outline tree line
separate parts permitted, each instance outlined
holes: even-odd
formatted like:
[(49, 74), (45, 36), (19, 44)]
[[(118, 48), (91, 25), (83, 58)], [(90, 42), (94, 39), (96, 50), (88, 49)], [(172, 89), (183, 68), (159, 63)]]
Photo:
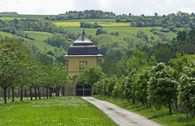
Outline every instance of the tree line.
[(81, 22), (80, 23), (80, 28), (102, 28), (104, 27), (98, 24), (99, 23), (95, 23), (93, 24), (94, 23)]
[(79, 19), (98, 19), (111, 18), (115, 17), (115, 14), (112, 12), (106, 12), (99, 10), (85, 10), (83, 11), (71, 11), (64, 13), (66, 14), (61, 14), (53, 16), (49, 16), (45, 17), (45, 19), (50, 20), (64, 20)]
[(17, 34), (19, 30), (20, 32), (23, 31), (37, 31), (53, 33), (55, 32), (59, 33), (63, 33), (64, 31), (63, 29), (56, 26), (52, 23), (49, 21), (41, 19), (15, 19), (11, 20), (0, 20), (0, 30), (6, 32), (13, 34)]
[(135, 27), (162, 27), (164, 31), (175, 31), (176, 28), (182, 28), (180, 27), (188, 28), (195, 27), (195, 15), (194, 13), (190, 14), (181, 12), (179, 10), (179, 12), (166, 15), (160, 16), (156, 13), (155, 12), (154, 16), (147, 16), (143, 15), (139, 16), (135, 16), (130, 14), (128, 15), (122, 14), (124, 15), (118, 15), (116, 18), (116, 22), (130, 22), (130, 26)]
[[(4, 103), (7, 103), (7, 99), (10, 94), (11, 94), (12, 100), (13, 101), (14, 101), (16, 92), (16, 90), (20, 89), (20, 100), (22, 101), (24, 96), (29, 97), (32, 101), (33, 97), (41, 99), (41, 97), (47, 97), (45, 98), (51, 97), (53, 91), (54, 92), (58, 94), (61, 92), (61, 94), (64, 94), (64, 85), (67, 83), (68, 79), (67, 74), (65, 70), (65, 68), (63, 64), (57, 64), (45, 65), (42, 63), (21, 43), (16, 42), (13, 40), (14, 41), (4, 42), (0, 42), (0, 87), (3, 89)], [(44, 94), (41, 92), (45, 91), (46, 93)], [(10, 92), (11, 89), (11, 93)]]

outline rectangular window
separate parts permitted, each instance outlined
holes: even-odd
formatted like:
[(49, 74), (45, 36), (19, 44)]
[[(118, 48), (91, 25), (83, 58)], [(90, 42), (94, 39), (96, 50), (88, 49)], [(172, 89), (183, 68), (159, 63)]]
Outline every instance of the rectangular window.
[(87, 64), (87, 61), (80, 61), (79, 64), (79, 70), (82, 71)]

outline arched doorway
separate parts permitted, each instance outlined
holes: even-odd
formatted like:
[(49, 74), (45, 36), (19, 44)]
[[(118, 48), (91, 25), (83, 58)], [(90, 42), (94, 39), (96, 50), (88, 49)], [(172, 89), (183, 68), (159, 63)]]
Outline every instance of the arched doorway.
[(79, 83), (76, 84), (76, 96), (91, 96), (92, 93), (92, 89), (91, 85), (86, 85), (79, 82)]

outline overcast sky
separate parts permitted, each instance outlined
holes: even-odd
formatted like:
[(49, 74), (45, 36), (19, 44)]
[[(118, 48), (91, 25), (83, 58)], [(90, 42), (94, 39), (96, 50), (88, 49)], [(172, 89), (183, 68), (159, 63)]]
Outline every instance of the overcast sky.
[(143, 14), (148, 15), (153, 15), (155, 11), (156, 12), (160, 14), (175, 13), (179, 11), (188, 12), (188, 13), (195, 12), (195, 0), (0, 0), (0, 12), (9, 11), (15, 11), (19, 13), (20, 14), (54, 14), (65, 13), (66, 11), (75, 10), (87, 10), (91, 9), (109, 11), (115, 12), (116, 14), (127, 13), (125, 14), (131, 13), (135, 15), (139, 15)]

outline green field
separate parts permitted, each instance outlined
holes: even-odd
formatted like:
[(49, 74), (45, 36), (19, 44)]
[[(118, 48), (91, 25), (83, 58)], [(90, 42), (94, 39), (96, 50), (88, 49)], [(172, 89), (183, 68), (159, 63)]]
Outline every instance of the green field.
[(51, 38), (53, 34), (45, 32), (41, 32), (31, 31), (26, 31), (26, 32), (28, 35), (29, 36), (35, 40), (29, 40), (27, 41), (39, 48), (41, 51), (46, 52), (49, 50), (53, 50), (56, 48), (45, 43), (45, 39), (46, 41), (50, 36)]
[[(151, 29), (156, 28), (156, 29), (160, 29), (160, 27), (130, 27), (130, 23), (128, 22), (116, 22), (110, 19), (90, 19), (79, 19), (81, 20), (77, 20), (59, 21), (54, 21), (53, 23), (58, 26), (62, 27), (67, 31), (77, 33), (81, 33), (82, 29), (81, 27), (80, 29), (80, 22), (84, 22), (93, 23), (97, 23), (102, 26), (103, 26), (103, 29), (107, 31), (109, 33), (114, 32), (118, 32), (120, 38), (123, 39), (127, 37), (132, 37), (130, 38), (136, 39), (136, 35), (138, 31), (144, 31), (145, 33), (148, 37), (152, 37), (156, 39), (156, 40), (160, 39), (159, 36), (156, 35), (151, 32)], [(89, 35), (95, 35), (97, 29), (95, 28), (85, 28), (86, 33)], [(176, 34), (172, 32), (166, 33), (161, 32), (164, 36), (168, 36), (167, 37), (171, 42), (172, 38), (176, 37)]]
[[(119, 36), (117, 36), (121, 39), (125, 39), (123, 38), (130, 37), (136, 39), (136, 35), (138, 31), (144, 31), (145, 34), (149, 37), (154, 37), (156, 39), (160, 39), (159, 37), (151, 32), (152, 27), (128, 27), (130, 26), (126, 27), (117, 26), (114, 26), (110, 27), (104, 27), (103, 29), (107, 31), (109, 33), (114, 32), (118, 32), (119, 34)], [(76, 27), (67, 27), (67, 26), (63, 28), (67, 31), (68, 31), (80, 34), (82, 32), (82, 28)], [(97, 29), (93, 28), (85, 28), (86, 33), (89, 35), (95, 35)], [(161, 33), (168, 37), (168, 38), (171, 42), (172, 38), (176, 37), (176, 34), (172, 32), (168, 32), (170, 33)], [(159, 27), (155, 27), (158, 29), (159, 29)]]
[(19, 102), (4, 104), (0, 104), (0, 125), (3, 126), (115, 126), (115, 124), (105, 115), (99, 110), (92, 105), (86, 102), (79, 97), (61, 97), (59, 98), (45, 99), (34, 101)]
[(10, 37), (8, 38), (14, 37), (14, 38), (18, 36), (12, 34), (0, 31), (0, 36), (3, 37)]
[[(88, 22), (91, 23), (97, 23), (102, 26), (105, 27), (115, 27), (122, 26), (120, 27), (130, 26), (130, 23), (116, 22), (102, 21), (89, 20)], [(82, 22), (82, 20), (76, 21), (72, 20), (74, 21), (54, 21), (53, 23), (58, 26), (65, 27), (80, 27), (80, 22)]]
[(103, 100), (110, 102), (128, 110), (132, 112), (134, 112), (144, 116), (148, 118), (149, 119), (153, 120), (165, 126), (195, 126), (195, 118), (190, 118), (186, 117), (186, 115), (180, 113), (176, 113), (170, 114), (168, 112), (168, 108), (162, 107), (163, 108), (159, 111), (158, 111), (154, 108), (149, 108), (140, 104), (136, 103), (137, 104), (131, 104), (133, 103), (124, 99), (118, 98), (110, 98), (99, 96), (95, 96), (95, 97), (100, 99)]
[(14, 35), (9, 33), (3, 32), (0, 31), (0, 36), (4, 37), (8, 37), (10, 38), (14, 37), (15, 38), (19, 37), (24, 39), (25, 40), (25, 44), (27, 45), (31, 44), (29, 45), (34, 45), (36, 47), (41, 51), (43, 52), (47, 52), (49, 50), (53, 50), (57, 48), (55, 47), (54, 47), (45, 43), (45, 39), (46, 41), (50, 36), (51, 38), (53, 34), (45, 32), (29, 31), (25, 31), (25, 33), (27, 33), (29, 37), (33, 39), (34, 40), (24, 38), (20, 36)]

